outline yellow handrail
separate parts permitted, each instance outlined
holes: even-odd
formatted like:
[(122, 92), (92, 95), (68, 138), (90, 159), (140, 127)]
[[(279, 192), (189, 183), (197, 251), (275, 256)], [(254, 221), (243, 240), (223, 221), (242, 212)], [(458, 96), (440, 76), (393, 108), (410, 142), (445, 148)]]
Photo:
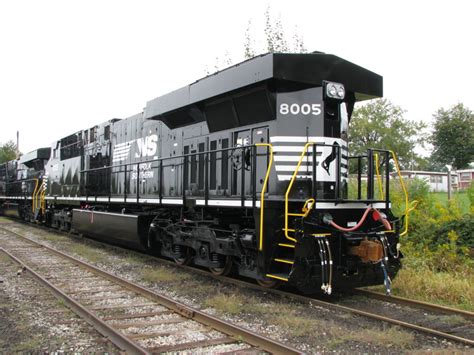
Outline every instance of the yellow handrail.
[[(316, 143), (312, 142), (310, 142), (305, 145), (295, 170), (290, 180), (287, 190), (285, 194), (285, 222), (284, 231), (286, 239), (296, 243), (296, 239), (289, 236), (288, 233), (291, 229), (288, 229), (288, 218), (290, 214), (288, 212), (288, 200), (289, 194), (291, 190), (302, 162), (306, 154), (308, 147), (313, 145)], [(313, 154), (315, 154), (315, 150), (313, 147)], [(315, 167), (312, 168), (315, 169)]]
[[(260, 225), (259, 246), (259, 251), (262, 251), (263, 247), (264, 217), (264, 208), (265, 192), (266, 190), (273, 161), (273, 147), (271, 144), (267, 143), (258, 143), (257, 142), (256, 147), (266, 147), (269, 149), (270, 153), (270, 161), (268, 165), (267, 170), (262, 189), (261, 193), (260, 210)], [(256, 169), (256, 167), (253, 168)]]
[(36, 178), (34, 178), (35, 182), (35, 187), (32, 196), (32, 213), (34, 214), (36, 206), (36, 194), (38, 186), (39, 180)]
[(409, 217), (409, 213), (415, 209), (418, 203), (417, 199), (413, 201), (409, 204), (408, 192), (407, 192), (402, 176), (400, 172), (400, 168), (396, 156), (395, 152), (390, 150), (391, 155), (392, 155), (400, 182), (401, 185), (405, 195), (405, 225), (404, 230), (400, 235), (400, 236), (404, 236), (408, 233)]
[(40, 197), (40, 208), (44, 216), (45, 208), (45, 201), (46, 187), (43, 181), (42, 189), (43, 187)]
[(375, 158), (375, 167), (377, 179), (379, 187), (380, 195), (380, 199), (382, 199), (384, 198), (382, 182), (381, 176), (379, 170), (379, 163), (378, 154), (376, 153), (374, 154)]

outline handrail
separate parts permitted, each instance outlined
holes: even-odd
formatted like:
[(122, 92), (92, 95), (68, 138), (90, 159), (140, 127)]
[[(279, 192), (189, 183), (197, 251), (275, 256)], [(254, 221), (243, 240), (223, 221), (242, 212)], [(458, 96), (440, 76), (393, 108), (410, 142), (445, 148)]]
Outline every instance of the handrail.
[[(295, 180), (300, 167), (303, 160), (306, 155), (307, 150), (309, 146), (313, 146), (317, 143), (313, 142), (308, 142), (304, 147), (298, 162), (295, 170), (289, 183), (287, 190), (285, 194), (285, 222), (284, 231), (286, 239), (287, 239), (295, 243), (296, 243), (296, 239), (288, 235), (289, 230), (288, 227), (288, 218), (290, 214), (289, 215), (288, 208), (288, 204), (289, 194), (292, 188), (293, 184)], [(313, 154), (316, 154), (315, 149), (313, 149)], [(313, 167), (314, 170), (317, 167)]]
[[(103, 170), (115, 168), (120, 168), (126, 166), (130, 166), (139, 164), (144, 163), (148, 163), (161, 162), (166, 160), (170, 160), (189, 157), (209, 154), (210, 153), (217, 153), (234, 150), (242, 149), (248, 149), (258, 144), (253, 144), (255, 145), (239, 146), (225, 148), (214, 150), (209, 150), (201, 152), (191, 153), (168, 157), (162, 157), (145, 161), (118, 164), (114, 165), (110, 165), (91, 169), (80, 170), (79, 173), (88, 173)], [(123, 171), (117, 171), (113, 173), (118, 173)], [(172, 164), (170, 165), (176, 165)]]
[(40, 208), (44, 216), (45, 210), (45, 200), (46, 188), (45, 183), (43, 180), (42, 186), (42, 190), (40, 196)]
[(405, 198), (405, 225), (404, 230), (400, 235), (400, 236), (404, 236), (408, 233), (409, 217), (409, 213), (415, 209), (419, 201), (415, 200), (410, 204), (409, 203), (408, 193), (407, 191), (401, 174), (400, 169), (396, 155), (394, 151), (390, 150), (390, 152), (393, 158), (395, 164), (396, 170), (400, 180), (400, 183), (404, 192)]
[(39, 179), (35, 178), (34, 177), (35, 183), (35, 187), (32, 196), (32, 211), (33, 215), (35, 213), (36, 205), (36, 194), (39, 182)]
[(381, 176), (379, 170), (379, 164), (378, 153), (376, 153), (374, 154), (375, 158), (375, 166), (377, 179), (380, 193), (380, 197), (382, 200), (384, 195), (383, 190), (382, 181)]
[[(261, 193), (260, 212), (260, 216), (259, 247), (259, 251), (263, 251), (263, 235), (264, 227), (263, 229), (264, 223), (264, 209), (265, 193), (267, 186), (271, 169), (273, 162), (273, 147), (271, 144), (267, 143), (258, 143), (254, 145), (257, 147), (261, 146), (269, 148), (270, 154), (270, 161), (268, 165), (267, 170), (262, 189)], [(256, 155), (256, 150), (255, 153)]]

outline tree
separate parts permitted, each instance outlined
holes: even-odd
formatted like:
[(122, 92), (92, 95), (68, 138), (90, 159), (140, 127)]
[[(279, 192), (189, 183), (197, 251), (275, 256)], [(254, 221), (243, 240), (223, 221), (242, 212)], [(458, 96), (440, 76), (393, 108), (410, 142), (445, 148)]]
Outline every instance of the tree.
[(17, 155), (17, 151), (16, 144), (12, 141), (11, 140), (6, 143), (2, 145), (0, 145), (0, 164), (8, 161), (16, 159)]
[[(280, 53), (306, 53), (307, 51), (302, 36), (300, 35), (297, 27), (295, 27), (295, 31), (291, 41), (288, 41), (280, 16), (275, 19), (272, 17), (270, 5), (268, 6), (264, 14), (265, 18), (265, 26), (264, 31), (266, 47), (259, 52)], [(251, 34), (253, 32), (251, 28), (252, 26), (252, 22), (250, 19), (245, 33), (244, 52), (245, 59), (253, 58), (259, 51), (255, 49), (255, 41)]]
[(474, 115), (472, 111), (461, 103), (459, 103), (447, 110), (440, 108), (433, 116), (435, 120), (434, 125), (434, 129), (430, 140), (434, 147), (433, 154), (433, 158), (443, 164), (450, 164), (456, 169), (461, 169), (467, 167), (470, 163), (474, 161)]
[(425, 135), (421, 131), (427, 126), (422, 122), (416, 122), (403, 118), (404, 111), (400, 107), (393, 104), (388, 99), (377, 99), (354, 110), (349, 128), (349, 138), (350, 150), (352, 155), (362, 155), (370, 148), (386, 149), (393, 150), (397, 155), (401, 168), (405, 169), (409, 168), (413, 168), (419, 159), (413, 148), (418, 144), (422, 145), (425, 139)]

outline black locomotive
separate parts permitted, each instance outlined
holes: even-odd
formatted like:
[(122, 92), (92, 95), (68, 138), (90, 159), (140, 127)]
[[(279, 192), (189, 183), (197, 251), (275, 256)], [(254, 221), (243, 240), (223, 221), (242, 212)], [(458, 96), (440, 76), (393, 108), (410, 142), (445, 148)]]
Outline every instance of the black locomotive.
[[(215, 274), (226, 274), (232, 271), (251, 278), (268, 287), (287, 282), (306, 292), (323, 291), (329, 294), (334, 286), (342, 289), (385, 283), (387, 287), (400, 266), (399, 235), (407, 232), (405, 223), (391, 214), (389, 196), (389, 167), (398, 166), (394, 152), (369, 149), (366, 155), (351, 158), (348, 151), (348, 127), (355, 102), (382, 96), (382, 77), (336, 56), (316, 52), (311, 54), (264, 54), (213, 74), (175, 91), (147, 102), (144, 111), (126, 119), (114, 119), (58, 140), (49, 148), (38, 149), (0, 167), (0, 201), (3, 213), (65, 230), (72, 230), (98, 239), (120, 244), (172, 258), (179, 264), (192, 263), (209, 268)], [(349, 182), (349, 167), (354, 173)]]

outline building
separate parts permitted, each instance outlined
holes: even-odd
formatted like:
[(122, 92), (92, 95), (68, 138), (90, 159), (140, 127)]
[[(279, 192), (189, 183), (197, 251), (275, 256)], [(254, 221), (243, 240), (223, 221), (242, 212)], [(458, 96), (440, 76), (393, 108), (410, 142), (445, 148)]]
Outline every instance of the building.
[(458, 182), (459, 182), (456, 186), (456, 188), (461, 190), (469, 187), (474, 179), (474, 167), (469, 169), (458, 170), (454, 173), (458, 175)]
[[(418, 178), (418, 179), (426, 181), (430, 188), (430, 191), (435, 192), (448, 192), (448, 172), (417, 171), (411, 170), (402, 170), (400, 172), (403, 177), (409, 179), (413, 179)], [(459, 180), (457, 172), (451, 172), (451, 185), (453, 190), (457, 189), (459, 184), (458, 183)], [(396, 172), (390, 174), (393, 176), (397, 176)]]

